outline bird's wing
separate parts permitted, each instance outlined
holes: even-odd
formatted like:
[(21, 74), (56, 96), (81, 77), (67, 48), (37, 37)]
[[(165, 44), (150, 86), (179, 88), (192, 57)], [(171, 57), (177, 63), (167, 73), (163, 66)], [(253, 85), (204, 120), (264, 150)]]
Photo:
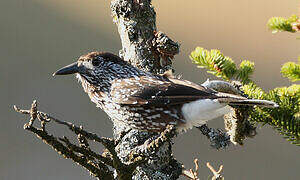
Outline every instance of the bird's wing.
[(157, 78), (143, 76), (141, 77), (132, 78), (126, 79), (120, 79), (116, 80), (112, 83), (110, 95), (114, 102), (119, 104), (134, 105), (143, 105), (160, 106), (182, 104), (193, 101), (199, 99), (204, 99), (208, 98), (212, 99), (219, 98), (216, 96), (217, 92), (199, 85), (184, 80), (176, 79), (169, 78), (169, 80), (161, 80)]

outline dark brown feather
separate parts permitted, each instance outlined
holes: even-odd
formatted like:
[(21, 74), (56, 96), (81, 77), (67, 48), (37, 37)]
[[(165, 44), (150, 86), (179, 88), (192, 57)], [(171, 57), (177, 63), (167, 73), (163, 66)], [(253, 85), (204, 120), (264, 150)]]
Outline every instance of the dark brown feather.
[(110, 94), (112, 98), (115, 102), (119, 104), (134, 105), (149, 105), (158, 107), (168, 105), (174, 105), (187, 103), (193, 101), (200, 99), (207, 99), (205, 98), (214, 99), (219, 97), (216, 96), (217, 92), (199, 85), (192, 83), (188, 81), (176, 79), (171, 79), (168, 81), (164, 81), (150, 77), (140, 77), (138, 78), (120, 79), (113, 82)]

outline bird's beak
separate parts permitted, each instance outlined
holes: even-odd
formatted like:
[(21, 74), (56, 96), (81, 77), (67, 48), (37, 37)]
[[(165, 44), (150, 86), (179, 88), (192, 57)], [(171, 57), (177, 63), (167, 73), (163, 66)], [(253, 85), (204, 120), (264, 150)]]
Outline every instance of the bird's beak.
[(65, 75), (72, 74), (80, 72), (79, 71), (78, 63), (76, 62), (74, 63), (73, 63), (64, 67), (60, 69), (54, 73), (53, 72), (53, 76), (58, 75)]

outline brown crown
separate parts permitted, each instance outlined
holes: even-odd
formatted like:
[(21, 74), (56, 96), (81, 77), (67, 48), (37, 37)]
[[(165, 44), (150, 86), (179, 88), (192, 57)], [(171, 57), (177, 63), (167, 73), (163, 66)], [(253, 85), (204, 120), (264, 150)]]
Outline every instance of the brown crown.
[(94, 51), (96, 52), (91, 52), (85, 55), (83, 55), (77, 60), (80, 61), (89, 61), (94, 59), (100, 56), (105, 60), (110, 61), (118, 62), (123, 61), (120, 57), (108, 52), (98, 51)]

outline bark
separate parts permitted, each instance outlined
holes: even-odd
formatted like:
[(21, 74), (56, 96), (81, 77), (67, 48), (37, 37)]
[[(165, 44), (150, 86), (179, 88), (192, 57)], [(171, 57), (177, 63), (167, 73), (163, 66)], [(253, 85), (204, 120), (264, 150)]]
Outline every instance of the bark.
[[(172, 64), (171, 60), (175, 54), (179, 53), (179, 44), (173, 41), (163, 33), (157, 31), (156, 24), (156, 14), (151, 4), (151, 0), (113, 0), (111, 3), (111, 7), (113, 19), (118, 28), (122, 44), (122, 50), (120, 50), (120, 57), (129, 62), (140, 69), (154, 73), (162, 73), (170, 69)], [(154, 133), (143, 132), (128, 129), (125, 125), (115, 124), (114, 127), (114, 139), (119, 142), (116, 148), (117, 155), (124, 164), (131, 164), (132, 154), (138, 152), (142, 152), (147, 158), (147, 162), (138, 166), (134, 172), (132, 179), (177, 179), (182, 171), (182, 166), (174, 158), (172, 154), (172, 141), (166, 141), (154, 148), (148, 148), (147, 143), (148, 142), (158, 137), (158, 134)]]

